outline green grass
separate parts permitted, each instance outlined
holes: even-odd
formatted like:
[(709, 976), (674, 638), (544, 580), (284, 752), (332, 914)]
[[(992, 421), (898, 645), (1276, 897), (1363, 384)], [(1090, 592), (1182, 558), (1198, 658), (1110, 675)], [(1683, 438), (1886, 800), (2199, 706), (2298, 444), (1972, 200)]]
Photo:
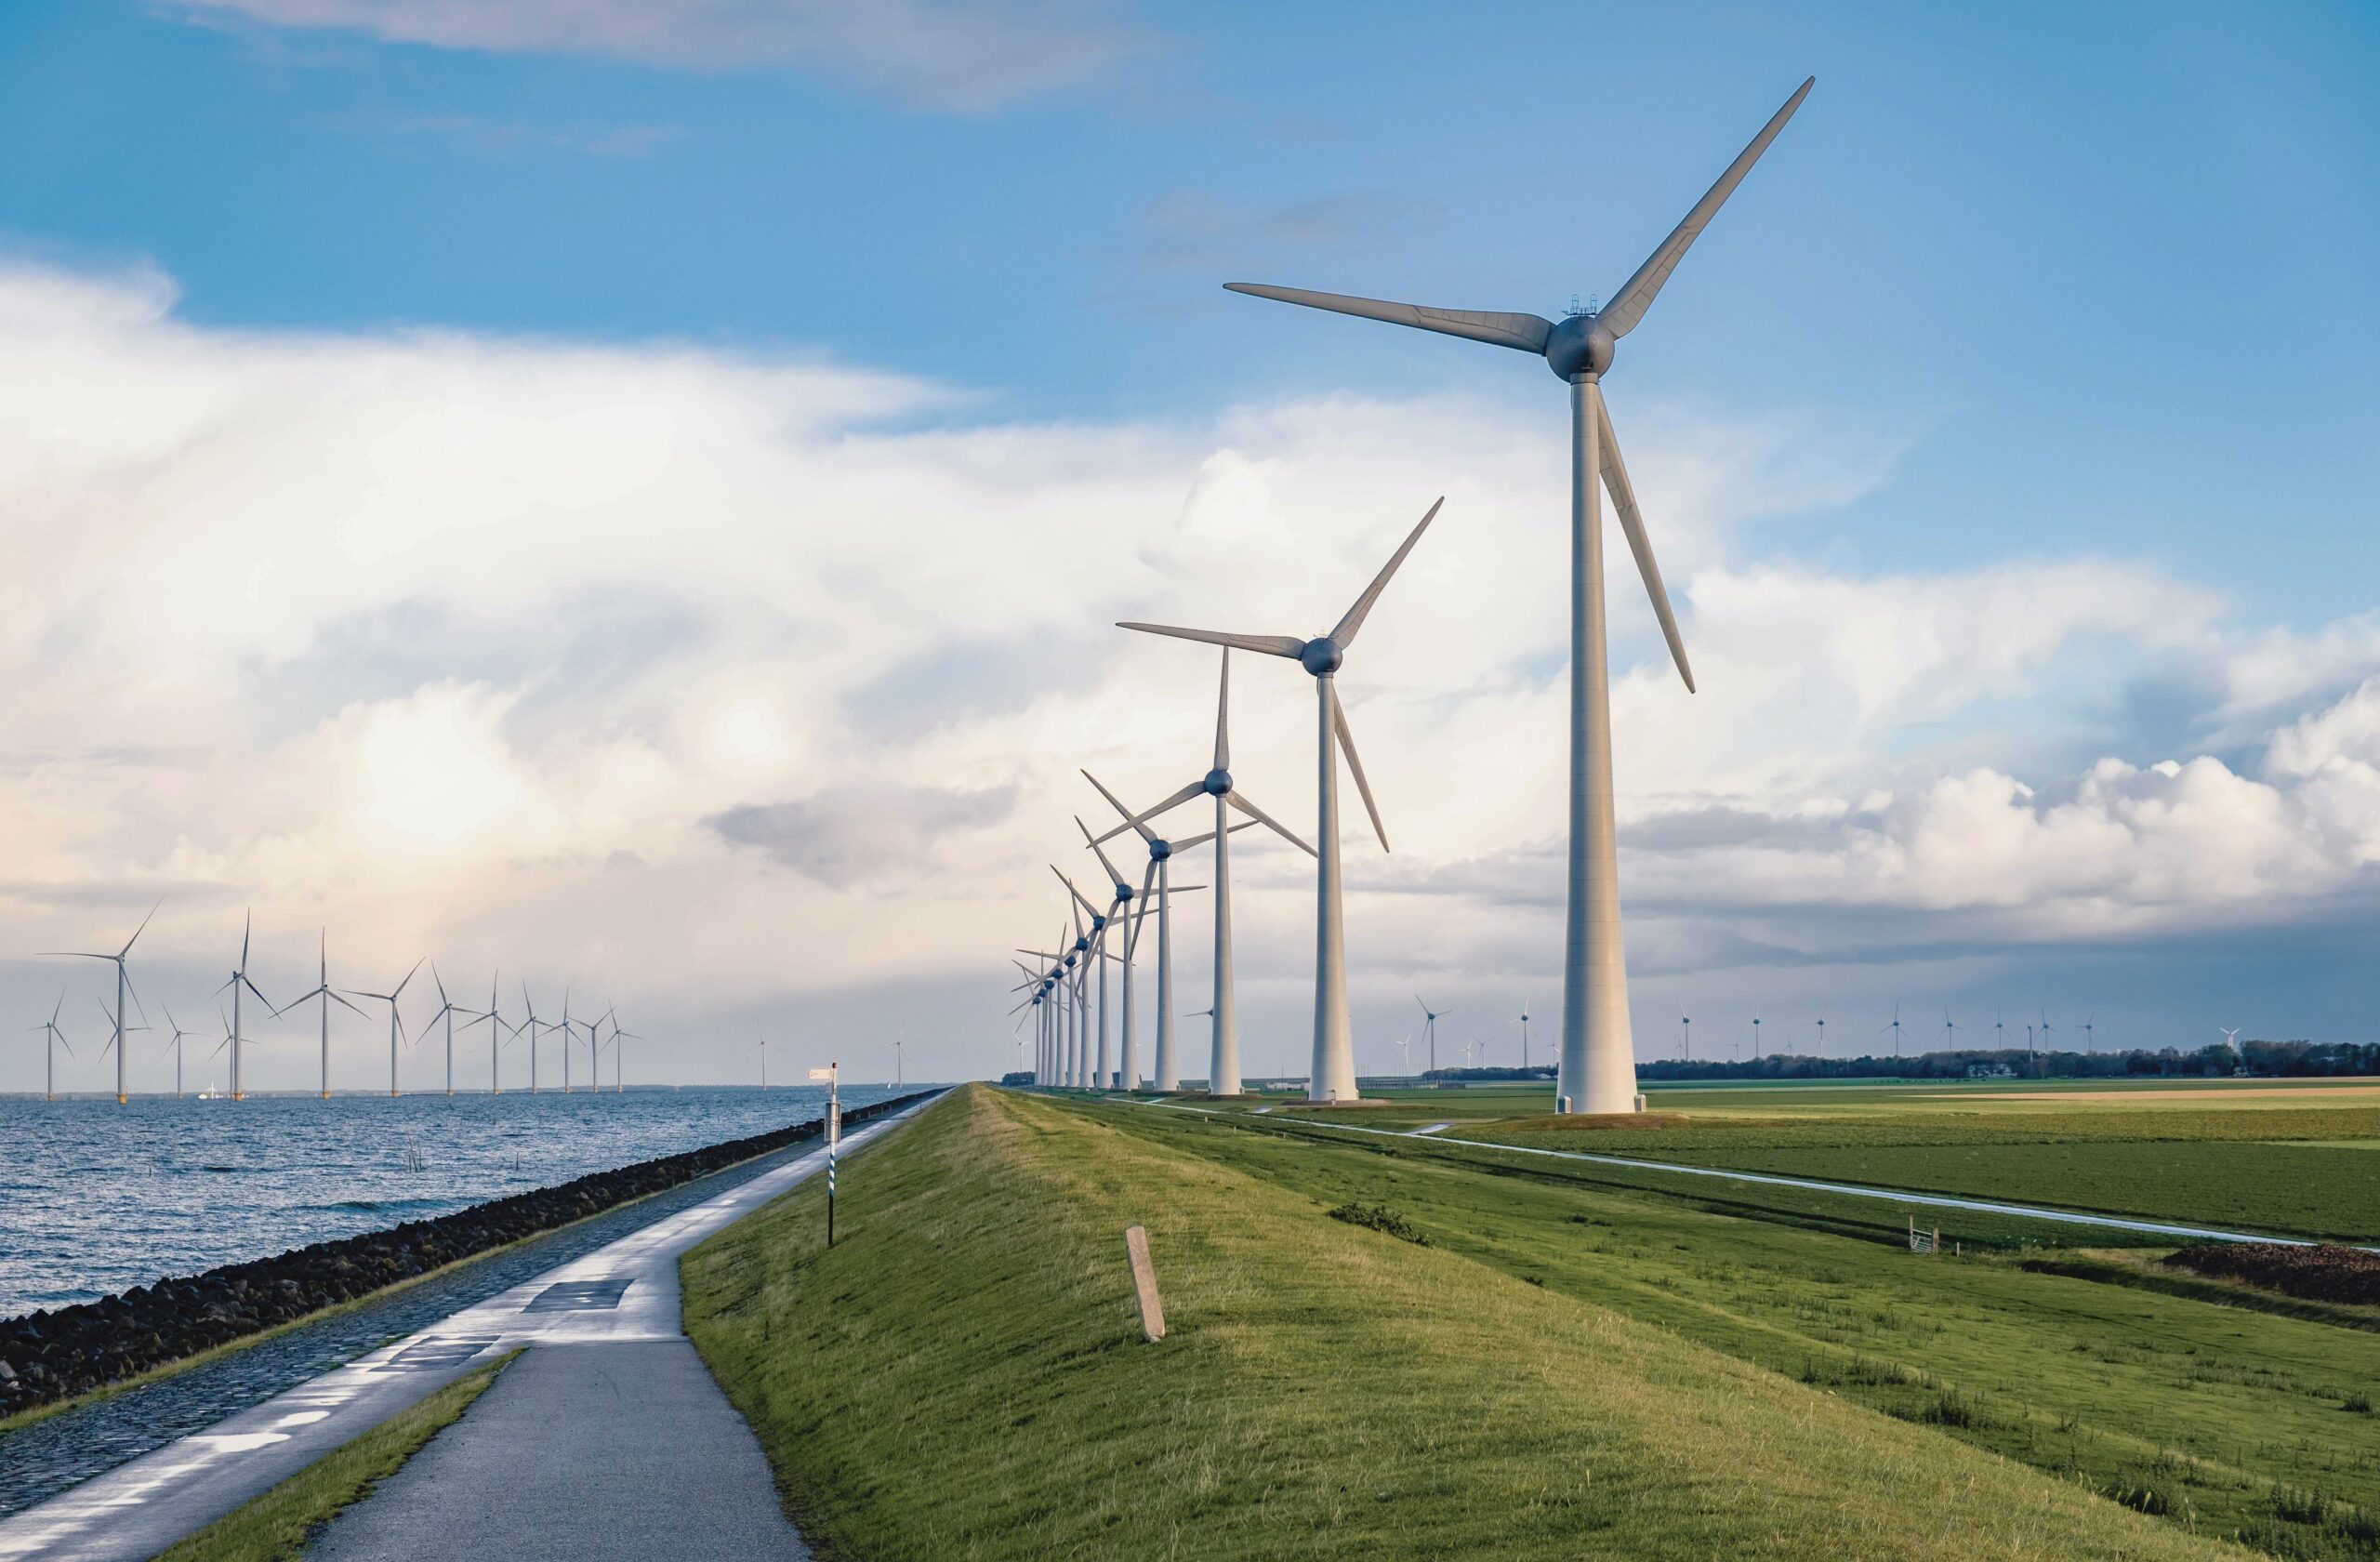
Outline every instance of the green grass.
[[(2380, 1342), (2364, 1318), (2145, 1276), (2131, 1266), (2022, 1251), (1936, 1259), (1908, 1253), (1897, 1211), (1861, 1224), (1825, 1207), (1664, 1195), (1683, 1178), (1631, 1189), (1571, 1175), (1567, 1164), (1401, 1140), (1356, 1140), (1182, 1112), (1094, 1108), (1123, 1131), (1274, 1182), (1323, 1203), (1390, 1206), (1436, 1247), (1663, 1330), (2102, 1492), (2126, 1492), (2215, 1534), (2249, 1536), (2280, 1555), (2380, 1557), (2380, 1418), (2351, 1407), (2380, 1375)], [(2309, 1527), (2280, 1517), (2287, 1491), (2322, 1491), (2326, 1518)]]
[(340, 1510), (368, 1496), (377, 1483), (394, 1473), (439, 1431), (458, 1419), (518, 1353), (514, 1352), (443, 1387), (416, 1404), (331, 1452), (255, 1499), (161, 1553), (156, 1562), (284, 1562), (302, 1556), (306, 1546)]
[[(1659, 1288), (1611, 1285), (1567, 1214), (1618, 1200), (1445, 1164), (1425, 1164), (1143, 1108), (1075, 1106), (974, 1087), (957, 1092), (861, 1159), (845, 1180), (844, 1242), (822, 1250), (817, 1190), (807, 1185), (694, 1250), (681, 1264), (689, 1332), (766, 1448), (806, 1537), (827, 1557), (1201, 1558), (2227, 1557), (2238, 1549), (2093, 1494), (2091, 1479), (2025, 1468), (1967, 1435), (2007, 1407), (1948, 1378), (1914, 1389), (1905, 1420), (1615, 1304)], [(1171, 1331), (1159, 1345), (1139, 1340), (1120, 1233), (1146, 1224)], [(1784, 1243), (1796, 1232), (1685, 1211), (1707, 1243), (1704, 1282), (1726, 1293), (1754, 1283), (1725, 1252), (1726, 1236), (1746, 1228)], [(1431, 1238), (1427, 1247), (1329, 1215), (1351, 1202), (1382, 1206)], [(2068, 1280), (2078, 1293), (2158, 1306), (2166, 1299)]]

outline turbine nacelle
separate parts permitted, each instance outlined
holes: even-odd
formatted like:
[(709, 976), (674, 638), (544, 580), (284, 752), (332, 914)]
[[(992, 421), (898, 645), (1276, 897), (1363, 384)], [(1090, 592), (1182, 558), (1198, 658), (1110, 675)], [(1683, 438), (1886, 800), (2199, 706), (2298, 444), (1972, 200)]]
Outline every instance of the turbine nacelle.
[(1170, 841), (1162, 839), (1152, 839), (1147, 842), (1150, 858), (1153, 862), (1163, 862), (1169, 860), (1173, 852), (1173, 846)]
[(1305, 670), (1316, 677), (1327, 676), (1336, 672), (1344, 663), (1344, 649), (1328, 635), (1307, 641), (1298, 653), (1298, 659)]
[(1233, 790), (1233, 778), (1226, 769), (1217, 767), (1210, 771), (1200, 784), (1202, 791), (1210, 796), (1223, 797)]
[(1582, 376), (1598, 379), (1612, 364), (1618, 338), (1596, 315), (1571, 315), (1553, 324), (1542, 351), (1552, 372), (1567, 382)]

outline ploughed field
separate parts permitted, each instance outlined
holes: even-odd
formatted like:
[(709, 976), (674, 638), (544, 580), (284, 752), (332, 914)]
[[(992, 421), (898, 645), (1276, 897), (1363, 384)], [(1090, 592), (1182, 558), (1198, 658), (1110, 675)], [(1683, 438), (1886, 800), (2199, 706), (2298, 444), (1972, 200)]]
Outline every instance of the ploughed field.
[[(2133, 1263), (2025, 1250), (2023, 1230), (1975, 1234), (1963, 1256), (1910, 1253), (1897, 1214), (1692, 1198), (1579, 1175), (1571, 1163), (1329, 1132), (1287, 1114), (1200, 1113), (969, 1089), (855, 1161), (845, 1179), (840, 1245), (823, 1249), (818, 1189), (803, 1189), (691, 1253), (684, 1265), (689, 1331), (768, 1449), (805, 1528), (838, 1554), (956, 1556), (2048, 1557), (2380, 1557), (2380, 1337), (2355, 1318)], [(1138, 1339), (1120, 1233), (1145, 1224), (1172, 1333), (1159, 1345)]]

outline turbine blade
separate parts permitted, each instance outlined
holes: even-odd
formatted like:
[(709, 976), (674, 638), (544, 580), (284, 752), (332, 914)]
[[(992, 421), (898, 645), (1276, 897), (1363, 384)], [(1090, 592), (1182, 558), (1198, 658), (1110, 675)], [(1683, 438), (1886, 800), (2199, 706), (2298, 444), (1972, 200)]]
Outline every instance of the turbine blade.
[(1227, 770), (1229, 761), (1228, 733), (1228, 711), (1229, 648), (1225, 647), (1221, 655), (1221, 673), (1213, 769)]
[[(1217, 832), (1211, 830), (1171, 842), (1178, 854), (1212, 841)], [(1255, 820), (1250, 819), (1232, 824), (1228, 827), (1229, 833), (1236, 833), (1255, 827)], [(1180, 887), (1175, 887), (1175, 893), (1180, 893)]]
[[(1134, 828), (1145, 840), (1155, 840), (1154, 834), (1137, 821), (1130, 811), (1106, 788), (1085, 769), (1080, 772), (1110, 804), (1127, 820), (1129, 827)], [(1120, 832), (1120, 827), (1096, 839), (1103, 841)]]
[(1695, 682), (1667, 593), (1624, 467), (1600, 385), (1588, 386), (1599, 425), (1600, 470), (1674, 661), (1689, 692), (1695, 692)]
[(1656, 250), (1652, 253), (1595, 318), (1615, 338), (1624, 337), (1639, 324), (1661, 288), (1690, 246), (1787, 123), (1814, 86), (1815, 76), (1805, 80)]
[(1289, 636), (1243, 634), (1119, 620), (1117, 626), (1129, 629), (1277, 655), (1294, 659), (1302, 654), (1306, 642)]
[(1332, 720), (1339, 744), (1384, 852), (1390, 851), (1383, 826), (1355, 747), (1348, 722), (1334, 686), (1329, 689)]
[(1142, 920), (1150, 909), (1149, 899), (1159, 864), (1153, 858), (1147, 865), (1136, 902), (1136, 913), (1132, 918), (1126, 936), (1125, 950), (1126, 959), (1130, 961), (1136, 950)]
[(1075, 820), (1088, 845), (1113, 883), (1121, 883), (1125, 880), (1101, 849), (1098, 842), (1091, 835), (1086, 824), (1077, 815)]
[(1190, 784), (1154, 807), (1137, 815), (1130, 817), (1125, 826), (1120, 826), (1100, 838), (1103, 841), (1121, 833), (1125, 827), (1140, 827), (1148, 821), (1192, 799), (1205, 794), (1203, 781)]
[(1263, 812), (1236, 790), (1224, 795), (1228, 802), (1269, 827), (1288, 841), (1312, 855), (1317, 854), (1314, 848)]
[(1084, 898), (1067, 878), (1052, 865), (1051, 870), (1067, 889), (1074, 901), (1085, 911), (1089, 911), (1095, 917), (1097, 913), (1089, 901)]
[(157, 909), (161, 907), (165, 896), (161, 894), (152, 910), (143, 920), (131, 937), (114, 958), (121, 959), (128, 955), (129, 951), (153, 917)]
[(241, 964), (241, 968), (244, 973), (249, 957), (253, 916), (251, 908), (245, 916)]
[(409, 971), (406, 976), (389, 996), (391, 1001), (401, 995), (404, 988), (417, 973), (427, 957), (417, 960), (416, 966)]
[(1438, 512), (1444, 502), (1442, 495), (1432, 506), (1377, 576), (1330, 632), (1329, 639), (1344, 649), (1351, 645), (1373, 605), (1401, 563)]
[(360, 1007), (350, 1002), (344, 997), (335, 992), (331, 992), (326, 995), (360, 1016), (368, 1017)]
[(1256, 284), (1227, 283), (1224, 288), (1237, 293), (1413, 327), (1541, 354), (1553, 329), (1553, 323), (1531, 313), (1448, 310), (1358, 297)]

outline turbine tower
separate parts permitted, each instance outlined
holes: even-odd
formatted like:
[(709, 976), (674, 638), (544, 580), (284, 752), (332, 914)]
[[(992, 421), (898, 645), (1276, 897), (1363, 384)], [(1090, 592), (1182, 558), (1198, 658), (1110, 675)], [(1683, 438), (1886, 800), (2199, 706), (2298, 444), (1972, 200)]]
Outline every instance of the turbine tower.
[(116, 953), (68, 951), (50, 951), (46, 954), (60, 958), (87, 958), (111, 961), (116, 966), (117, 1001), (112, 1015), (113, 1036), (110, 1044), (114, 1048), (117, 1061), (116, 1102), (121, 1106), (128, 1099), (125, 1043), (125, 1020), (126, 999), (139, 1007), (138, 995), (131, 992), (126, 963), (129, 952), (162, 904), (162, 895), (124, 946)]
[(1606, 487), (1678, 669), (1691, 693), (1693, 678), (1600, 390), (1619, 340), (1638, 325), (1686, 251), (1796, 111), (1815, 83), (1803, 84), (1672, 232), (1600, 311), (1570, 315), (1558, 324), (1531, 313), (1448, 310), (1262, 285), (1226, 284), (1236, 292), (1409, 326), (1540, 354), (1571, 390), (1572, 486), (1569, 849), (1563, 1038), (1556, 1106), (1589, 1113), (1622, 1113), (1634, 1108), (1635, 1079), (1618, 889), (1600, 508), (1601, 490)]
[(1338, 752), (1343, 748), (1347, 764), (1384, 852), (1390, 848), (1335, 688), (1335, 676), (1378, 598), (1444, 503), (1443, 496), (1434, 503), (1379, 573), (1328, 633), (1308, 641), (1292, 636), (1250, 635), (1130, 622), (1119, 627), (1224, 646), (1294, 659), (1314, 678), (1317, 700), (1317, 878), (1315, 1014), (1307, 1099), (1318, 1102), (1358, 1098), (1346, 988), (1338, 799)]
[(1211, 1096), (1236, 1096), (1242, 1093), (1232, 956), (1228, 808), (1236, 808), (1312, 855), (1316, 851), (1238, 792), (1229, 768), (1228, 719), (1228, 672), (1230, 649), (1223, 648), (1212, 767), (1206, 775), (1098, 839), (1103, 841), (1203, 794), (1213, 798), (1215, 826), (1211, 837), (1216, 847), (1212, 1026), (1208, 1092)]

